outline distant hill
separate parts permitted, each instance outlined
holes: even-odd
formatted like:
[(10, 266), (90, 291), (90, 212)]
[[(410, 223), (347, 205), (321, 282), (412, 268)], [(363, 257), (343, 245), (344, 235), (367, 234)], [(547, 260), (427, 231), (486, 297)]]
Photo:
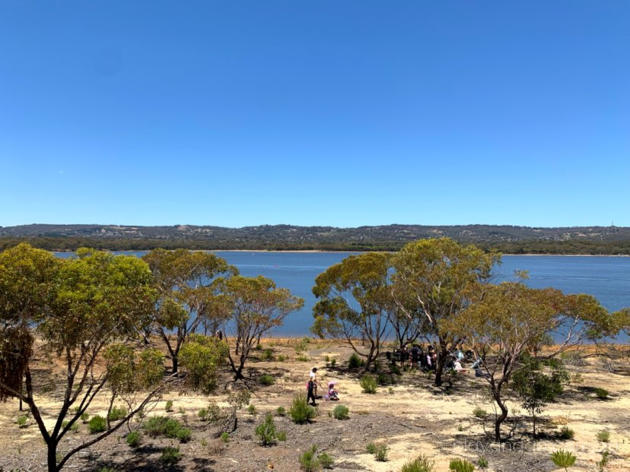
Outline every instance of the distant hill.
[(156, 247), (185, 247), (203, 249), (313, 249), (340, 250), (384, 250), (397, 249), (407, 242), (421, 238), (438, 237), (450, 237), (462, 242), (477, 244), (488, 249), (492, 248), (512, 253), (630, 254), (630, 227), (562, 227), (552, 228), (497, 225), (463, 225), (445, 226), (399, 225), (365, 226), (353, 228), (341, 228), (325, 226), (262, 225), (237, 228), (186, 225), (168, 226), (67, 225), (34, 224), (0, 228), (0, 247), (5, 247), (23, 239), (43, 248), (64, 250), (86, 245), (110, 249), (148, 249)]

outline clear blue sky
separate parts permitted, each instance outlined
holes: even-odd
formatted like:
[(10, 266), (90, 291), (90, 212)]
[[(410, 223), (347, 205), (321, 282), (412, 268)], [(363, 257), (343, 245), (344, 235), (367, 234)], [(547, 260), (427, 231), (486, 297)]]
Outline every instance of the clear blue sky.
[(37, 223), (204, 224), (235, 226), (284, 223), (348, 226), (396, 223), (440, 224), (605, 225), (630, 225), (630, 2), (626, 0), (452, 1), (260, 1), (78, 1), (46, 2), (2, 0), (0, 10), (0, 225)]

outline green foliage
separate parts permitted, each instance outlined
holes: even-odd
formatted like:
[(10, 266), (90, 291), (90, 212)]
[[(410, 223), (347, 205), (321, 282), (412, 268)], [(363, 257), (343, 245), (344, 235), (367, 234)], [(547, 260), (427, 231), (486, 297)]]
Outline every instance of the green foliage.
[(566, 471), (570, 467), (574, 465), (577, 457), (568, 451), (562, 450), (557, 450), (551, 454), (551, 459), (554, 464), (558, 467), (563, 467)]
[(257, 410), (256, 408), (253, 404), (249, 404), (247, 409), (248, 413), (252, 416), (254, 416), (257, 414)]
[(603, 400), (607, 400), (609, 397), (609, 391), (603, 388), (595, 388), (594, 391), (598, 399)]
[(317, 448), (314, 444), (312, 447), (299, 456), (299, 460), (301, 468), (304, 472), (317, 472), (320, 468), (320, 463), (316, 454)]
[(275, 380), (273, 376), (269, 374), (263, 374), (258, 379), (260, 384), (267, 386), (273, 385), (275, 382)]
[(324, 452), (318, 454), (317, 458), (319, 462), (319, 463), (323, 469), (332, 469), (334, 465), (334, 459), (328, 454)]
[(330, 365), (333, 369), (336, 365), (336, 359), (334, 358), (333, 357), (330, 361)]
[(168, 412), (172, 412), (173, 410), (173, 401), (171, 400), (167, 400), (165, 404), (165, 411)]
[(145, 349), (138, 354), (133, 345), (117, 343), (108, 346), (104, 354), (109, 383), (114, 393), (121, 395), (156, 386), (162, 379), (164, 375), (164, 356), (159, 350), (150, 348)]
[(99, 415), (95, 415), (89, 420), (88, 425), (89, 432), (92, 434), (100, 433), (105, 431), (107, 427), (106, 419)]
[(480, 456), (477, 461), (477, 465), (480, 469), (484, 470), (488, 468), (489, 466), (488, 460), (483, 456)]
[(277, 416), (282, 416), (282, 417), (286, 416), (286, 409), (282, 406), (281, 406), (277, 408), (276, 412)]
[(224, 443), (228, 443), (230, 438), (230, 437), (229, 433), (226, 432), (222, 432), (220, 438)]
[(449, 464), (449, 470), (452, 472), (474, 472), (474, 465), (466, 460), (457, 458), (450, 461)]
[(566, 440), (570, 440), (574, 439), (575, 434), (574, 430), (573, 430), (566, 426), (565, 426), (561, 428), (559, 435), (558, 434), (559, 439)]
[(278, 355), (276, 359), (279, 362), (285, 362), (287, 360), (287, 356), (283, 355)]
[(355, 370), (360, 368), (364, 366), (365, 363), (364, 360), (359, 357), (356, 353), (352, 353), (348, 361), (348, 368), (352, 370)]
[(268, 413), (265, 417), (264, 421), (255, 428), (255, 433), (260, 440), (262, 446), (267, 446), (275, 444), (277, 438), (276, 435), (276, 429), (272, 414)]
[(132, 448), (137, 448), (141, 443), (141, 433), (138, 431), (133, 431), (129, 433), (128, 433), (126, 437), (126, 441), (128, 445)]
[(274, 361), (273, 350), (269, 348), (265, 348), (267, 349), (264, 349), (261, 356), (261, 360), (264, 361)]
[(388, 451), (388, 447), (384, 444), (378, 444), (380, 445), (376, 445), (376, 448), (374, 454), (375, 460), (381, 462), (386, 462), (388, 459), (387, 455)]
[(307, 348), (311, 340), (307, 337), (303, 337), (295, 346), (295, 352), (298, 354), (303, 353)]
[(127, 415), (127, 409), (124, 407), (118, 407), (114, 406), (111, 410), (108, 415), (108, 419), (111, 421), (117, 421), (122, 419), (126, 417)]
[(608, 450), (603, 450), (605, 451), (601, 451), (601, 459), (596, 464), (598, 467), (598, 472), (604, 472), (606, 466), (608, 465), (610, 457), (610, 451)]
[(293, 422), (297, 424), (304, 424), (308, 422), (316, 416), (316, 410), (312, 406), (308, 404), (306, 395), (300, 393), (294, 396), (291, 407), (289, 410), (289, 414)]
[(308, 356), (302, 355), (300, 355), (296, 357), (296, 360), (300, 362), (310, 362), (310, 358)]
[(26, 415), (21, 415), (17, 418), (16, 422), (19, 427), (20, 428), (24, 428), (28, 426), (28, 416)]
[(336, 419), (340, 420), (344, 420), (349, 418), (349, 408), (343, 405), (337, 405), (333, 410), (333, 417)]
[(608, 443), (610, 440), (610, 432), (607, 430), (602, 430), (598, 432), (596, 437), (598, 441), (604, 443)]
[(177, 463), (181, 459), (182, 455), (178, 447), (165, 447), (162, 451), (160, 458), (161, 462), (166, 465), (173, 465)]
[(434, 466), (434, 462), (429, 460), (426, 456), (421, 455), (417, 458), (403, 465), (401, 472), (433, 472)]
[(195, 334), (190, 336), (189, 340), (183, 344), (179, 355), (181, 364), (186, 370), (187, 374), (186, 379), (188, 385), (205, 393), (209, 393), (213, 391), (216, 386), (217, 374), (217, 369), (225, 363), (228, 353), (228, 346), (226, 341), (214, 337), (204, 336)]
[(189, 441), (191, 437), (191, 433), (190, 429), (184, 427), (178, 420), (163, 416), (155, 416), (150, 418), (144, 423), (143, 428), (147, 434), (151, 437), (165, 436), (170, 438), (177, 439), (181, 442), (185, 442)]
[(365, 374), (367, 375), (362, 376), (360, 380), (360, 384), (362, 388), (364, 393), (372, 394), (376, 393), (377, 387), (377, 382), (373, 375)]
[(287, 437), (287, 435), (286, 431), (281, 431), (277, 432), (277, 439), (282, 442), (286, 441)]
[(371, 442), (366, 445), (366, 451), (370, 454), (375, 454), (377, 449), (377, 445), (373, 442)]
[(473, 415), (477, 418), (482, 419), (486, 419), (488, 415), (486, 410), (483, 409), (479, 407), (475, 407), (473, 411)]
[(81, 414), (80, 418), (81, 420), (84, 424), (88, 422), (90, 417), (90, 415), (86, 412), (85, 412)]

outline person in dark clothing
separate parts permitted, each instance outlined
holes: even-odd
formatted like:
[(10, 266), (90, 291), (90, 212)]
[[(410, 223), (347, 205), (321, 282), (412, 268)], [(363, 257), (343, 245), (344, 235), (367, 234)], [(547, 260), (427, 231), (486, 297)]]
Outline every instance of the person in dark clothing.
[(418, 367), (419, 359), (420, 359), (421, 351), (420, 349), (415, 343), (411, 349), (411, 367)]
[(307, 386), (307, 402), (312, 401), (311, 405), (316, 406), (316, 396), (317, 382), (316, 378), (317, 368), (314, 367), (311, 371), (309, 375), (310, 375), (309, 380)]

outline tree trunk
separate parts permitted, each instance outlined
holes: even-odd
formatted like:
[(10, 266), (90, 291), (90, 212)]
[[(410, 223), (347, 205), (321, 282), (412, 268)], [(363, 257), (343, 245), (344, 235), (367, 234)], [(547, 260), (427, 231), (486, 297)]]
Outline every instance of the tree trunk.
[(446, 361), (446, 356), (443, 349), (437, 357), (436, 361), (435, 372), (435, 383), (434, 381), (435, 386), (440, 387), (443, 382), (443, 376), (444, 368)]
[(170, 357), (172, 357), (172, 372), (173, 374), (177, 374), (178, 370), (178, 355), (176, 354), (174, 354)]
[(495, 418), (495, 440), (499, 443), (501, 440), (501, 436), (500, 429), (502, 424), (508, 416), (508, 410), (506, 406), (501, 399), (500, 394), (500, 390), (496, 392), (494, 397), (497, 404), (501, 410), (501, 414)]
[(50, 439), (47, 443), (47, 448), (48, 448), (47, 452), (48, 470), (50, 472), (58, 472), (57, 463), (57, 444), (54, 439)]

